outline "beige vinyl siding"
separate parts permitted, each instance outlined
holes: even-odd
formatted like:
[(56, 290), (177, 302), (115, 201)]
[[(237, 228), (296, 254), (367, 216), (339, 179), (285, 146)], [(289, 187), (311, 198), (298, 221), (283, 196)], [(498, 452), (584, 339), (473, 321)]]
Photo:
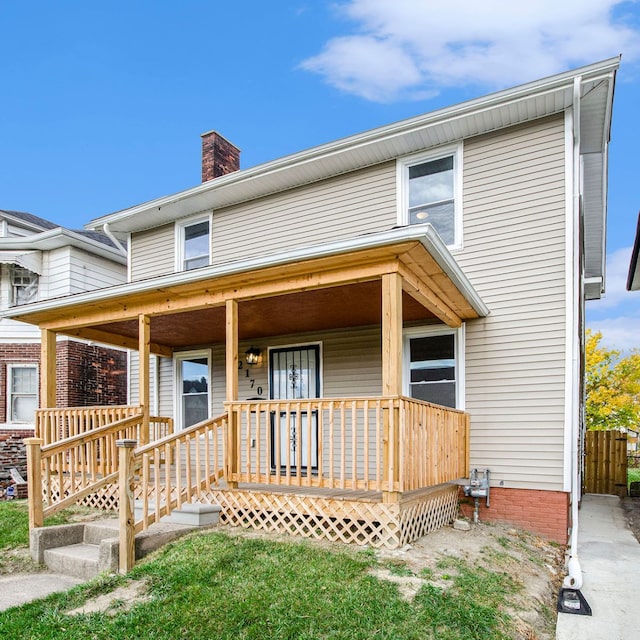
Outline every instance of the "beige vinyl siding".
[(159, 227), (132, 234), (130, 251), (131, 267), (131, 280), (134, 281), (171, 273), (175, 272), (175, 224), (169, 224)]
[(390, 162), (226, 209), (213, 212), (213, 263), (255, 256), (256, 248), (263, 254), (275, 253), (303, 246), (309, 246), (389, 229), (396, 224), (395, 163)]
[[(212, 227), (212, 264), (255, 257), (258, 250), (261, 255), (276, 253), (303, 246), (309, 246), (392, 228), (396, 223), (395, 161), (382, 164), (246, 203), (214, 211)], [(131, 238), (131, 277), (133, 281), (175, 272), (175, 225), (171, 224), (133, 234)]]
[[(258, 396), (258, 388), (262, 390), (261, 398), (269, 399), (268, 360), (268, 348), (295, 345), (321, 344), (321, 355), (322, 397), (376, 396), (381, 394), (382, 383), (381, 368), (381, 342), (380, 329), (373, 327), (287, 336), (281, 336), (251, 341), (242, 341), (239, 346), (239, 353), (243, 361), (242, 369), (238, 370), (238, 396), (240, 400)], [(225, 349), (223, 345), (212, 345), (211, 386), (211, 416), (218, 416), (223, 412), (225, 396)], [(173, 371), (164, 366), (164, 358), (161, 370), (161, 390), (160, 405), (163, 415), (173, 415), (173, 410), (169, 405), (174, 402), (172, 386), (168, 381), (169, 373), (173, 378)], [(259, 347), (262, 351), (261, 363), (249, 368), (244, 361), (244, 353), (251, 345)], [(132, 389), (137, 387), (137, 382), (133, 382)], [(137, 375), (137, 370), (131, 376)]]
[(471, 415), (471, 467), (491, 468), (492, 480), (503, 481), (506, 487), (562, 490), (563, 484), (566, 329), (565, 256), (565, 181), (564, 118), (560, 116), (464, 142), (464, 205), (464, 248), (454, 256), (490, 310), (489, 317), (466, 323), (465, 379), (466, 383), (466, 409)]

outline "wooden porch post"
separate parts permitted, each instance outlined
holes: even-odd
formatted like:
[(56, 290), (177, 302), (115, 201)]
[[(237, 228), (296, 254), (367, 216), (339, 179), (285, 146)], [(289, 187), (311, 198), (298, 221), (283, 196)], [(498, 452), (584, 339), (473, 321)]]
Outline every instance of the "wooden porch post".
[(138, 325), (139, 329), (138, 336), (139, 345), (138, 349), (139, 353), (139, 402), (142, 412), (142, 422), (140, 436), (140, 444), (145, 446), (149, 441), (150, 393), (150, 367), (149, 363), (150, 355), (150, 317), (140, 313), (138, 320)]
[[(234, 300), (226, 300), (226, 401), (230, 402), (238, 399), (238, 302)], [(227, 483), (229, 487), (235, 488), (238, 484), (236, 476), (239, 470), (238, 425), (237, 415), (235, 411), (228, 411), (228, 421), (227, 464), (228, 474)]]
[(34, 528), (43, 526), (42, 474), (41, 449), (44, 441), (40, 438), (35, 437), (33, 438), (26, 438), (24, 441), (26, 447), (27, 461), (28, 499), (29, 527), (30, 532)]
[[(402, 302), (402, 278), (397, 272), (382, 275), (382, 367), (383, 395), (395, 398), (400, 396), (402, 389), (402, 331), (403, 325)], [(385, 414), (383, 444), (383, 502), (398, 502), (401, 494), (394, 489), (394, 484), (400, 480), (400, 468), (399, 450), (401, 427), (399, 420), (399, 408), (390, 403), (388, 410)]]
[[(56, 333), (46, 329), (41, 330), (41, 351), (40, 374), (40, 408), (56, 408)], [(36, 433), (39, 438), (42, 434)]]
[(115, 441), (119, 451), (119, 563), (119, 572), (124, 574), (131, 570), (135, 563), (135, 528), (133, 482), (133, 453), (138, 441), (132, 439), (124, 439)]

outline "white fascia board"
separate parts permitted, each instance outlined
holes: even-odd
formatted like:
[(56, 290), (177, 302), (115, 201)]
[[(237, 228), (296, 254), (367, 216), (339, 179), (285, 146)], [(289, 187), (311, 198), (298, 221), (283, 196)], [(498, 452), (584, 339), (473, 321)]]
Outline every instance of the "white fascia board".
[(153, 278), (29, 304), (22, 305), (0, 313), (0, 317), (11, 317), (29, 312), (47, 311), (54, 308), (60, 309), (77, 304), (108, 300), (123, 295), (134, 295), (172, 286), (201, 281), (308, 260), (327, 257), (409, 241), (420, 241), (426, 249), (465, 297), (477, 313), (483, 317), (489, 314), (489, 310), (431, 225), (426, 224), (404, 227), (324, 244), (305, 247), (278, 254), (251, 258), (193, 270), (179, 272)]
[(60, 227), (43, 232), (23, 237), (14, 237), (0, 238), (0, 250), (51, 250), (69, 246), (74, 246), (96, 255), (112, 260), (121, 264), (126, 264), (127, 260), (117, 249), (64, 228)]
[[(344, 154), (364, 146), (390, 144), (395, 138), (432, 126), (450, 125), (465, 118), (503, 106), (557, 92), (568, 91), (569, 106), (574, 78), (579, 77), (591, 81), (609, 76), (619, 67), (620, 57), (615, 57), (604, 61), (451, 106), (335, 141), (243, 170), (233, 172), (176, 194), (166, 196), (92, 220), (84, 228), (100, 231), (104, 224), (109, 224), (113, 232), (125, 233), (153, 227), (173, 221), (178, 217), (174, 206), (185, 200), (207, 194), (207, 202), (189, 212), (194, 214), (215, 206), (213, 194), (216, 190), (289, 170), (294, 167), (318, 161), (326, 161), (332, 156)], [(279, 190), (301, 185), (293, 180), (289, 186), (281, 186)], [(541, 118), (552, 112), (547, 111), (534, 115)], [(487, 131), (500, 127), (496, 125), (487, 125)], [(325, 177), (336, 175), (329, 171)], [(358, 163), (354, 169), (364, 166)], [(340, 172), (347, 170), (343, 166)], [(264, 195), (270, 192), (266, 189)]]

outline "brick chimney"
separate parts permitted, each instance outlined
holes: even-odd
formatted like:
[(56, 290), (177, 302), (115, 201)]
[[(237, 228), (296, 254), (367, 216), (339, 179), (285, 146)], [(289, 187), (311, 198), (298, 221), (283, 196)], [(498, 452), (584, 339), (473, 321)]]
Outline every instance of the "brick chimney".
[(222, 136), (217, 131), (210, 131), (201, 135), (202, 139), (202, 183), (238, 170), (240, 167), (240, 150)]

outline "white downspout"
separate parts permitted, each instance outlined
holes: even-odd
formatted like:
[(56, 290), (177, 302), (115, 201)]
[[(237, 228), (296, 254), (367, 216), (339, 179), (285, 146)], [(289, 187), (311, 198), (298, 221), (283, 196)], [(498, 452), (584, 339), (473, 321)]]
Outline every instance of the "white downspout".
[(567, 563), (568, 574), (562, 583), (565, 588), (581, 589), (583, 582), (583, 578), (577, 550), (578, 540), (578, 508), (581, 490), (578, 440), (580, 427), (579, 422), (579, 391), (580, 385), (576, 385), (577, 378), (580, 374), (580, 365), (579, 361), (580, 345), (578, 315), (580, 272), (579, 221), (580, 209), (580, 105), (581, 77), (575, 77), (573, 88), (573, 161), (572, 204), (573, 254), (571, 262), (573, 266), (572, 281), (572, 289), (568, 294), (571, 298), (572, 330), (567, 338), (571, 340), (571, 366), (573, 378), (571, 400), (571, 462), (572, 466), (571, 497), (571, 529), (569, 559)]
[(127, 251), (120, 241), (116, 238), (110, 230), (108, 223), (103, 223), (102, 227), (105, 234), (114, 244), (117, 248), (122, 254), (122, 255), (127, 256)]

